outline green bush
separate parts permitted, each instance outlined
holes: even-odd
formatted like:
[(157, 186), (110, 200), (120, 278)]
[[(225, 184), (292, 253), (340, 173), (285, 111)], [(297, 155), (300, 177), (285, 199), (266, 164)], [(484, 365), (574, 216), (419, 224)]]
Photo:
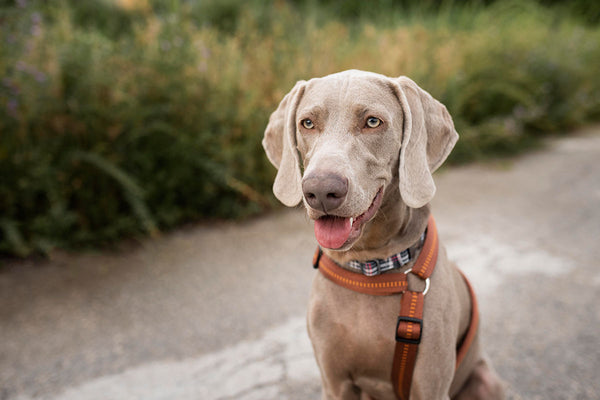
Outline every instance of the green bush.
[(151, 235), (185, 222), (208, 218), (234, 218), (253, 214), (276, 204), (269, 192), (275, 172), (264, 155), (260, 144), (268, 116), (295, 81), (351, 68), (370, 70), (392, 76), (408, 75), (448, 106), (461, 136), (450, 162), (462, 162), (515, 153), (531, 146), (541, 134), (565, 131), (600, 117), (600, 87), (595, 66), (600, 65), (600, 29), (531, 2), (495, 2), (488, 5), (474, 1), (462, 6), (432, 1), (420, 8), (407, 2), (383, 0), (370, 10), (361, 1), (346, 9), (333, 0), (324, 5), (311, 1), (210, 1), (106, 0), (42, 2), (21, 0), (0, 8), (0, 75), (0, 253), (21, 256), (47, 252), (56, 246), (67, 248), (103, 245), (121, 237)]

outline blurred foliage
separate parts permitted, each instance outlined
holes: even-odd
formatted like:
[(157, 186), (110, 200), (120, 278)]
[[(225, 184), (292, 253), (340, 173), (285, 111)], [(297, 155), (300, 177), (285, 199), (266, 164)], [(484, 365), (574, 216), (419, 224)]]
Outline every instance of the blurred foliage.
[(296, 81), (352, 68), (370, 70), (392, 76), (407, 75), (447, 105), (462, 136), (449, 162), (463, 162), (519, 152), (536, 143), (539, 135), (564, 131), (600, 118), (600, 81), (596, 78), (600, 57), (600, 33), (597, 8), (585, 8), (586, 2), (468, 1), (426, 1), (418, 4), (407, 0), (352, 1), (178, 0), (125, 0), (53, 1), (17, 0), (0, 6), (0, 203), (0, 253), (21, 256), (47, 252), (55, 247), (98, 246), (122, 237), (151, 235), (191, 220), (248, 216), (276, 204), (269, 192), (275, 172), (266, 159), (260, 143), (270, 113)]

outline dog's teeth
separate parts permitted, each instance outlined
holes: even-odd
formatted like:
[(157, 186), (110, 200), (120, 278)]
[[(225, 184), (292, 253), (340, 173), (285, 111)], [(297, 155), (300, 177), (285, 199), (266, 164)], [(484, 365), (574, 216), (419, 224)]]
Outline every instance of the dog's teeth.
[(352, 216), (350, 219), (350, 225), (353, 226), (354, 220), (354, 219)]

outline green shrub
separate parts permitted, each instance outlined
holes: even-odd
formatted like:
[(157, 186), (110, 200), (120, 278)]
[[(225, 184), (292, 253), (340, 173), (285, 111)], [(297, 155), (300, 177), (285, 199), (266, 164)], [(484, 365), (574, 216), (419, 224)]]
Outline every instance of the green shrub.
[(595, 66), (600, 65), (600, 30), (530, 2), (496, 2), (484, 7), (475, 1), (459, 7), (433, 1), (420, 8), (404, 2), (382, 1), (370, 10), (361, 1), (346, 9), (333, 0), (322, 7), (311, 1), (192, 2), (183, 0), (112, 0), (39, 2), (22, 0), (0, 10), (0, 75), (0, 253), (22, 256), (47, 252), (55, 246), (69, 248), (104, 244), (126, 236), (151, 235), (185, 222), (208, 218), (235, 218), (253, 214), (276, 204), (269, 192), (275, 172), (266, 159), (260, 144), (268, 116), (295, 81), (351, 68), (371, 70), (392, 76), (408, 75), (448, 106), (461, 137), (450, 162), (460, 162), (516, 153), (532, 145), (540, 134), (564, 131), (600, 117), (600, 89)]

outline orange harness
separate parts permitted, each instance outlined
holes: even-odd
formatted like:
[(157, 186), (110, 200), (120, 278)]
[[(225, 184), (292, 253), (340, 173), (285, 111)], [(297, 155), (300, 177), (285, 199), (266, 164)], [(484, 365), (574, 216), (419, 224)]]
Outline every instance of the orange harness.
[[(418, 346), (421, 340), (423, 328), (423, 318), (424, 298), (429, 288), (429, 279), (433, 272), (436, 265), (439, 245), (437, 231), (434, 219), (430, 216), (428, 222), (427, 235), (421, 251), (412, 268), (404, 273), (389, 273), (370, 277), (343, 269), (327, 256), (318, 248), (313, 260), (313, 265), (320, 270), (324, 276), (340, 286), (360, 293), (378, 296), (401, 294), (400, 311), (397, 322), (395, 339), (396, 343), (391, 377), (397, 397), (402, 400), (408, 400), (417, 356)], [(479, 319), (478, 307), (474, 291), (463, 273), (470, 295), (472, 304), (470, 325), (463, 339), (457, 347), (456, 368), (460, 365), (468, 351), (477, 331)], [(407, 273), (413, 273), (426, 282), (426, 286), (423, 292), (408, 290)]]

